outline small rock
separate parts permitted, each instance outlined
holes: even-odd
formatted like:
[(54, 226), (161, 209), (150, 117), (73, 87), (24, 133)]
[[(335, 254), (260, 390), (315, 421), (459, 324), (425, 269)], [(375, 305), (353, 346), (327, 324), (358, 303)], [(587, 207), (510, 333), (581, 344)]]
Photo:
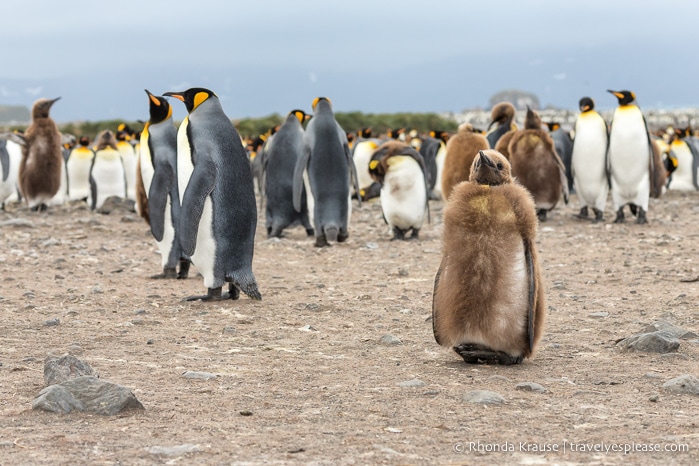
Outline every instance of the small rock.
[(72, 355), (68, 354), (61, 356), (56, 356), (50, 355), (46, 357), (44, 364), (44, 381), (46, 386), (63, 383), (70, 379), (83, 376), (93, 376), (97, 377), (97, 374), (91, 366), (86, 362), (79, 359)]
[(437, 390), (427, 390), (423, 392), (424, 397), (425, 396), (435, 396), (439, 394), (440, 392)]
[(196, 452), (200, 450), (200, 448), (198, 445), (190, 444), (184, 444), (171, 447), (155, 446), (144, 448), (144, 450), (151, 454), (155, 455), (172, 456), (179, 456), (188, 453)]
[(693, 375), (689, 374), (687, 374), (671, 379), (663, 384), (663, 388), (670, 393), (681, 394), (699, 395), (699, 379)]
[(149, 345), (153, 345), (155, 341), (152, 339), (148, 339), (150, 340), (147, 340), (146, 344)]
[(253, 412), (249, 410), (242, 410), (238, 413), (242, 416), (252, 416), (253, 414)]
[(91, 293), (94, 294), (102, 294), (103, 292), (102, 288), (98, 286), (96, 286), (92, 288)]
[(502, 396), (495, 392), (490, 391), (486, 390), (472, 390), (462, 395), (462, 401), (470, 403), (483, 404), (502, 404), (506, 401)]
[(233, 334), (237, 332), (236, 328), (231, 326), (227, 326), (222, 329), (222, 333), (225, 334)]
[(667, 353), (677, 351), (680, 345), (679, 340), (669, 332), (660, 331), (649, 333), (644, 333), (631, 336), (617, 343), (622, 351), (635, 351), (661, 353)]
[(643, 331), (649, 333), (659, 331), (664, 331), (669, 333), (679, 339), (688, 340), (699, 336), (695, 333), (686, 329), (676, 326), (669, 322), (664, 320), (659, 320), (647, 326)]
[(654, 394), (649, 397), (649, 401), (653, 402), (657, 402), (659, 400), (659, 396), (656, 394)]
[(316, 328), (310, 325), (306, 325), (306, 326), (299, 328), (299, 330), (308, 332), (317, 331), (318, 331)]
[(23, 227), (34, 228), (34, 223), (28, 220), (20, 218), (12, 218), (4, 221), (0, 221), (0, 227), (8, 226), (19, 227)]
[(644, 374), (644, 377), (649, 378), (657, 379), (662, 377), (658, 374), (653, 372), (648, 372)]
[(425, 382), (422, 381), (418, 379), (414, 379), (406, 381), (405, 381), (398, 383), (398, 386), (405, 388), (413, 387), (415, 388), (422, 387), (426, 385)]
[(193, 371), (187, 371), (182, 374), (182, 378), (193, 379), (208, 380), (217, 378), (219, 375), (207, 372)]
[(51, 318), (53, 319), (46, 320), (43, 324), (43, 325), (48, 327), (57, 326), (60, 324), (60, 320), (57, 318)]
[(510, 382), (512, 381), (508, 378), (504, 376), (500, 375), (493, 375), (489, 377), (488, 376), (488, 380), (500, 381), (505, 382)]
[(144, 409), (143, 405), (139, 402), (130, 390), (122, 386), (105, 381), (92, 376), (83, 376), (67, 380), (60, 384), (52, 385), (43, 389), (32, 403), (32, 409), (41, 409), (47, 411), (59, 413), (68, 413), (74, 410), (89, 412), (104, 415), (114, 415), (126, 409)]
[(605, 311), (601, 311), (597, 312), (594, 312), (589, 314), (590, 317), (597, 318), (601, 318), (608, 317), (609, 315), (609, 313)]
[(134, 311), (135, 315), (142, 315), (147, 313), (148, 312), (144, 309), (138, 309)]
[(393, 335), (387, 334), (380, 338), (380, 343), (389, 346), (393, 346), (402, 344), (402, 341)]
[(515, 386), (515, 390), (529, 391), (530, 392), (544, 393), (548, 392), (548, 389), (541, 385), (533, 382), (523, 382), (519, 383)]
[(378, 244), (374, 242), (367, 242), (365, 245), (366, 248), (370, 250), (375, 250), (379, 248)]

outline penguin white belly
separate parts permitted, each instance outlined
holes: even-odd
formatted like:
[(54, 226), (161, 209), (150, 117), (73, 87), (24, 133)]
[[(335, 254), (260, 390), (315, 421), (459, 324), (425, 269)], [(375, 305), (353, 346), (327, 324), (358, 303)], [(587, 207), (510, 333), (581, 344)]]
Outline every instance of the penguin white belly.
[(411, 228), (420, 229), (424, 221), (426, 210), (426, 189), (423, 172), (417, 162), (411, 157), (394, 156), (388, 159), (389, 168), (384, 179), (384, 184), (381, 190), (380, 200), (383, 213), (386, 220), (391, 228), (396, 227), (403, 230)]
[[(144, 186), (146, 197), (148, 196), (150, 187), (154, 174), (154, 168), (150, 152), (145, 145), (139, 154), (140, 164), (141, 176)], [(178, 181), (178, 188), (179, 186), (179, 179)]]
[(100, 208), (108, 197), (115, 196), (124, 198), (125, 194), (124, 169), (118, 152), (114, 150), (106, 150), (96, 153), (96, 158), (92, 170), (91, 175), (96, 185), (96, 190), (97, 194), (95, 208)]
[(124, 168), (126, 183), (126, 195), (128, 199), (135, 200), (136, 169), (137, 161), (135, 153), (132, 147), (128, 142), (125, 147), (120, 149), (120, 152)]
[(650, 149), (645, 125), (640, 111), (636, 112), (625, 110), (620, 112), (616, 110), (609, 143), (609, 158), (612, 187), (612, 195), (615, 211), (628, 203), (632, 203), (641, 207), (647, 212), (650, 192), (649, 166), (650, 162)]
[(181, 204), (188, 183), (194, 169), (191, 157), (191, 149), (187, 135), (188, 117), (185, 117), (181, 124), (177, 134), (177, 165), (178, 187), (180, 202)]
[[(307, 205), (308, 212), (309, 224), (315, 228), (314, 219), (314, 212), (315, 200), (312, 191), (310, 183), (307, 169), (304, 169), (303, 175), (303, 179), (305, 188)], [(351, 195), (349, 202), (351, 207)]]
[[(198, 227), (198, 231), (195, 249), (191, 257), (191, 261), (202, 275), (204, 280), (204, 285), (208, 288), (216, 288), (223, 285), (215, 282), (214, 271), (216, 256), (216, 242), (213, 233), (213, 214), (211, 197), (207, 195)], [(164, 256), (164, 260), (167, 260), (167, 256)]]
[(369, 173), (369, 163), (372, 155), (376, 147), (376, 145), (369, 141), (363, 141), (358, 143), (355, 148), (353, 158), (358, 180), (358, 185), (360, 189), (365, 189), (374, 182)]
[(157, 245), (161, 255), (162, 268), (167, 265), (169, 257), (173, 244), (175, 236), (175, 231), (172, 220), (171, 209), (171, 198), (168, 194), (165, 207), (164, 224), (163, 237), (161, 241), (157, 241)]
[[(499, 290), (508, 290), (508, 293), (499, 293), (499, 299), (489, 305), (488, 327), (480, 327), (479, 322), (468, 325), (454, 346), (464, 342), (480, 344), (497, 351), (503, 351), (514, 356), (523, 356), (521, 342), (527, 331), (527, 321), (529, 301), (528, 281), (524, 251), (524, 247), (519, 236), (512, 241), (517, 245), (510, 254), (510, 260), (501, 262), (509, 266), (502, 272)], [(513, 330), (522, 335), (522, 339), (513, 338)], [(488, 295), (477, 298), (484, 300), (489, 299)], [(488, 257), (484, 257), (485, 261), (488, 262)]]
[(607, 177), (606, 157), (607, 147), (607, 136), (605, 127), (598, 125), (588, 125), (582, 124), (576, 126), (575, 138), (571, 162), (574, 175), (574, 185), (582, 206), (592, 206), (603, 212), (605, 206), (609, 188)]
[(672, 143), (671, 149), (677, 160), (677, 167), (671, 176), (671, 181), (667, 188), (671, 190), (690, 191), (695, 191), (693, 175), (693, 156), (689, 148), (685, 143), (679, 144)]
[[(21, 146), (12, 141), (7, 141), (6, 148), (8, 153), (9, 165), (8, 176), (6, 180), (0, 180), (0, 202), (14, 202), (18, 201), (18, 190), (17, 186), (19, 167), (22, 157)], [(1, 176), (2, 171), (0, 171)]]
[(91, 157), (89, 158), (85, 158), (72, 155), (67, 162), (68, 184), (68, 200), (78, 200), (88, 198), (90, 195), (90, 189), (89, 178), (92, 161)]
[(434, 194), (440, 198), (443, 198), (441, 189), (442, 183), (442, 175), (446, 153), (446, 147), (442, 142), (438, 151), (435, 158), (436, 164), (436, 178), (435, 185), (433, 190)]
[(61, 173), (59, 189), (49, 202), (50, 205), (56, 206), (64, 204), (67, 195), (68, 185), (67, 173), (66, 166), (62, 158), (61, 160), (60, 169)]

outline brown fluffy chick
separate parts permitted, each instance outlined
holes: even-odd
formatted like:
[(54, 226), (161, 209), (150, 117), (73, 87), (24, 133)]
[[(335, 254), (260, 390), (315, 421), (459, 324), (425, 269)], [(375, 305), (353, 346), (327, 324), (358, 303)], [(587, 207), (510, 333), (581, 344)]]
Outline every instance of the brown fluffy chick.
[(435, 280), (433, 299), (433, 328), (435, 339), (440, 345), (453, 348), (468, 363), (516, 364), (531, 356), (543, 333), (545, 306), (544, 290), (535, 242), (538, 223), (533, 200), (529, 192), (512, 178), (509, 163), (503, 155), (493, 150), (480, 151), (473, 163), (470, 180), (455, 187), (444, 209), (444, 225), (442, 259)]
[(457, 134), (449, 138), (446, 147), (446, 152), (442, 174), (442, 182), (441, 186), (443, 199), (447, 200), (454, 186), (459, 183), (469, 179), (472, 162), (480, 150), (485, 150), (490, 148), (486, 137), (479, 133), (474, 132), (470, 125), (461, 125)]

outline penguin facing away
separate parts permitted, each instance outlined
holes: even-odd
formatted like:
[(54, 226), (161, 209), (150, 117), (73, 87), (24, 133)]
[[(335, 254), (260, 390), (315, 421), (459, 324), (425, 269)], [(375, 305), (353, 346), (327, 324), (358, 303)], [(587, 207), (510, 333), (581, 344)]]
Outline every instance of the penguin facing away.
[[(183, 279), (187, 278), (190, 265), (190, 259), (183, 253), (179, 238), (180, 204), (177, 175), (177, 131), (172, 120), (172, 109), (165, 98), (156, 96), (145, 90), (149, 100), (149, 112), (150, 118), (143, 129), (141, 150), (144, 160), (151, 163), (153, 174), (149, 182), (147, 200), (150, 227), (160, 253), (163, 272), (151, 278), (174, 278)], [(176, 268), (178, 263), (180, 268), (178, 273)]]
[(381, 186), (380, 201), (384, 218), (394, 234), (392, 240), (405, 239), (408, 231), (412, 230), (411, 236), (406, 239), (417, 239), (425, 219), (429, 217), (428, 192), (424, 161), (421, 155), (410, 145), (396, 141), (387, 141), (375, 151), (369, 164), (370, 174)]
[(554, 143), (554, 147), (565, 168), (565, 171), (568, 182), (569, 189), (572, 190), (573, 186), (572, 166), (571, 162), (572, 158), (573, 141), (569, 133), (557, 122), (547, 122), (546, 125), (548, 127), (550, 135)]
[(485, 363), (516, 364), (531, 356), (542, 335), (546, 309), (543, 285), (535, 241), (537, 222), (536, 210), (530, 193), (511, 177), (509, 161), (495, 150), (480, 151), (473, 162), (470, 180), (456, 186), (445, 206), (442, 258), (435, 280), (433, 299), (433, 330), (437, 344), (452, 348), (468, 363)]
[(284, 122), (274, 135), (274, 142), (264, 155), (263, 172), (265, 203), (267, 237), (281, 237), (284, 229), (295, 224), (302, 224), (308, 236), (314, 236), (314, 231), (310, 221), (305, 196), (305, 188), (302, 195), (300, 212), (295, 211), (293, 203), (293, 177), (296, 164), (304, 152), (304, 130), (302, 125), (307, 116), (304, 111), (296, 109), (291, 111)]
[(623, 223), (625, 219), (623, 208), (629, 203), (632, 214), (637, 216), (636, 224), (644, 224), (648, 223), (646, 214), (648, 209), (650, 193), (650, 182), (654, 160), (650, 136), (644, 116), (637, 104), (635, 94), (627, 90), (619, 91), (607, 90), (617, 98), (619, 104), (614, 112), (610, 129), (608, 154), (613, 205), (616, 212), (616, 218), (614, 223)]
[[(206, 296), (194, 296), (185, 299), (208, 301), (238, 298), (241, 290), (253, 299), (260, 300), (261, 296), (252, 268), (255, 232), (257, 221), (257, 208), (251, 167), (239, 134), (225, 113), (216, 94), (206, 88), (191, 88), (182, 92), (167, 92), (162, 95), (174, 97), (184, 103), (188, 114), (180, 125), (177, 135), (177, 179), (181, 205), (179, 227), (179, 237), (183, 251), (191, 260), (203, 276), (208, 291)], [(222, 294), (221, 289), (225, 282), (229, 282), (229, 293)]]
[(61, 136), (55, 123), (49, 116), (49, 112), (52, 106), (61, 97), (51, 100), (42, 98), (35, 102), (32, 109), (32, 122), (23, 135), (18, 135), (24, 140), (22, 160), (19, 167), (18, 182), (19, 188), (29, 207), (33, 211), (43, 211), (47, 209), (47, 205), (58, 191), (61, 184), (62, 168), (64, 161), (62, 153)]
[(598, 222), (602, 220), (609, 189), (609, 179), (607, 154), (608, 146), (608, 133), (607, 124), (603, 117), (594, 109), (594, 101), (589, 97), (582, 97), (579, 102), (580, 113), (575, 124), (575, 137), (572, 150), (571, 165), (576, 192), (580, 201), (581, 207), (578, 218), (587, 219), (589, 214), (588, 209), (590, 206), (594, 213), (594, 221)]
[(122, 130), (116, 132), (117, 146), (123, 162), (126, 180), (126, 186), (127, 194), (125, 198), (136, 201), (136, 173), (137, 161), (138, 159), (134, 147), (128, 140), (129, 136), (126, 131)]
[(473, 127), (469, 124), (462, 124), (459, 129), (456, 135), (450, 137), (446, 145), (446, 154), (443, 168), (441, 193), (444, 199), (447, 200), (454, 186), (461, 182), (469, 179), (470, 172), (473, 160), (478, 154), (480, 150), (486, 150), (490, 148), (487, 138), (479, 133), (473, 132)]
[(93, 159), (89, 177), (91, 190), (88, 202), (92, 210), (100, 209), (108, 197), (116, 196), (122, 199), (126, 197), (126, 186), (124, 169), (122, 160), (119, 152), (117, 148), (117, 141), (113, 132), (109, 130), (103, 130), (95, 139), (94, 151), (95, 153)]
[(305, 138), (305, 151), (295, 167), (293, 200), (295, 209), (301, 212), (301, 194), (305, 186), (309, 214), (311, 222), (315, 229), (316, 240), (315, 247), (329, 246), (331, 241), (344, 242), (349, 236), (348, 227), (351, 215), (351, 197), (350, 182), (354, 185), (355, 192), (359, 192), (357, 176), (345, 132), (335, 120), (330, 100), (324, 97), (317, 97), (313, 102), (314, 115), (306, 127)]
[(87, 136), (81, 136), (77, 144), (70, 152), (66, 165), (68, 180), (68, 200), (86, 200), (90, 195), (90, 184), (89, 177), (94, 155), (93, 150), (89, 147), (90, 141)]

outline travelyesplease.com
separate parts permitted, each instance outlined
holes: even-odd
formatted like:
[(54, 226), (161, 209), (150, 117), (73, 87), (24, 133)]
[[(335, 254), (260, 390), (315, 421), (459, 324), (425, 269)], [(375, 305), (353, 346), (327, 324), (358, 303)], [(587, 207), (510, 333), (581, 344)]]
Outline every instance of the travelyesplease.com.
[(593, 443), (564, 441), (557, 443), (508, 442), (492, 443), (477, 441), (471, 442), (455, 443), (453, 447), (455, 453), (476, 453), (515, 452), (540, 453), (560, 453), (565, 454), (569, 452), (586, 453), (603, 453), (607, 454), (618, 453), (628, 454), (644, 452), (662, 452), (685, 453), (689, 451), (689, 445), (678, 443)]

